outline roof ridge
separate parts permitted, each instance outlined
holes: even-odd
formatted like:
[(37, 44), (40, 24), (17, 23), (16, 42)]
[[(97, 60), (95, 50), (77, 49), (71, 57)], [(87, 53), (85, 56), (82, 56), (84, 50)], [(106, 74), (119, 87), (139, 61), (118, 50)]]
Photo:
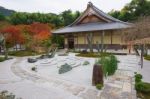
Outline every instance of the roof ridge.
[(93, 4), (93, 8), (97, 10), (95, 11), (98, 11), (103, 14), (100, 15), (102, 15), (106, 18), (110, 18), (108, 19), (112, 18), (111, 21), (113, 19), (118, 22), (118, 21), (122, 21), (120, 20), (119, 20), (107, 14), (98, 8), (94, 5)]

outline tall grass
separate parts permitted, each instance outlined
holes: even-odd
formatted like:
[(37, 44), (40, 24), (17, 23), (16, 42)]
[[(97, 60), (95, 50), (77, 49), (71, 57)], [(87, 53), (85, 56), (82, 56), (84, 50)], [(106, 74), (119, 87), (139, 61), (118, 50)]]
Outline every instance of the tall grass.
[(103, 57), (102, 57), (96, 61), (96, 64), (101, 64), (102, 66), (104, 76), (107, 77), (107, 74), (109, 76), (114, 74), (118, 67), (118, 62), (117, 58), (113, 55), (109, 55), (111, 56)]

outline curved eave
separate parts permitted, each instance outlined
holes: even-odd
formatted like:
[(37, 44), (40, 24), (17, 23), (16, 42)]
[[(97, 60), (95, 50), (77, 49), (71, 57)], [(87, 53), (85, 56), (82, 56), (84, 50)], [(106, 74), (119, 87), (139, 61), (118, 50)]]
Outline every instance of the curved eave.
[(119, 22), (114, 22), (110, 23), (93, 23), (83, 24), (75, 26), (70, 27), (68, 26), (61, 29), (59, 29), (55, 31), (51, 32), (54, 34), (60, 34), (71, 33), (86, 32), (94, 31), (109, 30), (115, 30), (124, 29), (132, 27), (132, 25), (127, 24)]

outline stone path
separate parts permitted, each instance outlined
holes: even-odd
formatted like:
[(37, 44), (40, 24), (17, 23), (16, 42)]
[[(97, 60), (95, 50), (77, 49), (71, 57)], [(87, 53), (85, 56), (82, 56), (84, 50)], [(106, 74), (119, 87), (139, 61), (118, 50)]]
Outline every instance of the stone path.
[(118, 57), (118, 58), (121, 63), (119, 65), (117, 72), (112, 76), (107, 79), (105, 83), (104, 89), (102, 91), (101, 95), (101, 99), (136, 99), (136, 91), (134, 89), (134, 72), (136, 72), (139, 67), (138, 64), (138, 59), (137, 57), (132, 55), (129, 55), (123, 59)]
[(63, 90), (68, 92), (78, 97), (81, 97), (83, 99), (100, 99), (100, 90), (99, 92), (96, 88), (95, 90), (95, 87), (91, 87), (87, 86), (79, 85), (78, 84), (63, 80), (51, 77), (45, 78), (47, 77), (43, 77), (35, 73), (28, 73), (30, 72), (23, 70), (19, 65), (18, 67), (19, 62), (23, 59), (21, 58), (19, 58), (11, 67), (12, 71), (18, 76), (19, 76), (23, 79), (26, 79), (32, 81), (36, 83), (41, 84), (43, 83), (44, 85), (45, 83), (50, 87), (54, 87), (59, 89), (63, 89)]

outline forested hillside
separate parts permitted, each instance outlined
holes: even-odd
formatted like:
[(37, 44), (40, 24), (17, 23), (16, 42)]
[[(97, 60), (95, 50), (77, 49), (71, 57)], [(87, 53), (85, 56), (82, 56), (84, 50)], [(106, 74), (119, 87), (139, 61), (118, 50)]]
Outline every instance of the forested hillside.
[(9, 16), (16, 11), (8, 9), (7, 9), (1, 6), (0, 7), (0, 13), (4, 15), (5, 16)]

